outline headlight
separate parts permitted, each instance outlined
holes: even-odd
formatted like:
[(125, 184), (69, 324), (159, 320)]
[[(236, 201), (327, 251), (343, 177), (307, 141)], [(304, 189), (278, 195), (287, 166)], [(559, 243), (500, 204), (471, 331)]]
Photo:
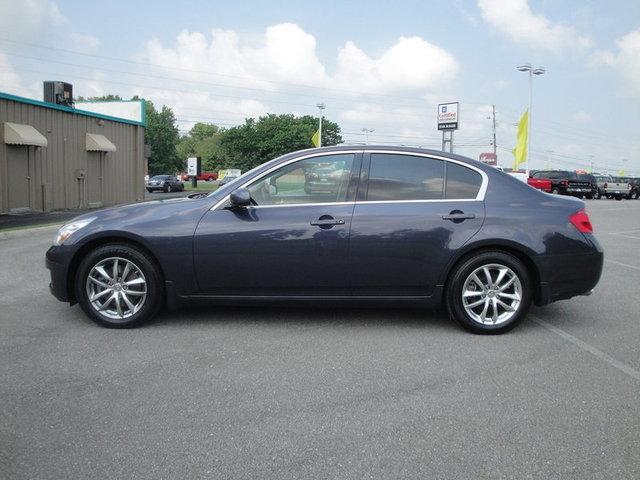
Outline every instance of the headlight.
[(63, 225), (58, 231), (54, 240), (54, 245), (58, 246), (63, 244), (73, 233), (83, 228), (96, 219), (96, 217), (89, 217), (72, 222), (68, 224)]

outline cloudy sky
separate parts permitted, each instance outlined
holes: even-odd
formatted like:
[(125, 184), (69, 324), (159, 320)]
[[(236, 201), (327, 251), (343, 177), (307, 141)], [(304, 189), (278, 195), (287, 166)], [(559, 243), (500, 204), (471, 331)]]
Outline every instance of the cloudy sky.
[(461, 128), (455, 135), (456, 152), (476, 158), (480, 152), (491, 151), (491, 108), (496, 105), (498, 154), (501, 164), (511, 165), (516, 123), (528, 102), (528, 78), (514, 67), (524, 62), (545, 66), (548, 74), (534, 79), (532, 168), (586, 168), (592, 160), (597, 169), (640, 174), (640, 2), (625, 0), (594, 1), (540, 0), (362, 1), (311, 2), (282, 0), (277, 2), (184, 1), (175, 2), (0, 0), (0, 91), (41, 99), (45, 78), (73, 82), (75, 95), (89, 96), (116, 93), (126, 97), (136, 94), (173, 108), (184, 132), (197, 120), (230, 126), (243, 122), (244, 118), (269, 113), (317, 114), (316, 103), (326, 103), (325, 116), (340, 123), (347, 143), (364, 142), (363, 128), (373, 129), (368, 142), (439, 147), (441, 137), (435, 127), (436, 104), (448, 101), (460, 101)]

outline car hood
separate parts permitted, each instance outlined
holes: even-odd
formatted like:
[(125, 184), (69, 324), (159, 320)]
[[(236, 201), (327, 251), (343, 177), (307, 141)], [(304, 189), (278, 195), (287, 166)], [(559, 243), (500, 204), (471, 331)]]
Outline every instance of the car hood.
[(83, 219), (94, 218), (94, 220), (84, 228), (78, 231), (78, 235), (74, 235), (74, 241), (108, 232), (112, 233), (117, 232), (135, 233), (150, 230), (159, 231), (178, 224), (195, 226), (204, 212), (212, 206), (214, 200), (208, 197), (191, 199), (185, 197), (150, 201), (107, 208), (88, 212), (72, 219), (68, 223)]

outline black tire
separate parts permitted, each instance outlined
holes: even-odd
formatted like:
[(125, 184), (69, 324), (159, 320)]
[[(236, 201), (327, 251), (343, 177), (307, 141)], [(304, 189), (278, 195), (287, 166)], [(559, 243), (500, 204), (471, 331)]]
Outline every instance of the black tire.
[(167, 193), (171, 193), (172, 191), (172, 187), (171, 185), (167, 185), (165, 188), (165, 192)]
[(205, 180), (208, 182), (212, 182), (214, 181), (213, 177), (209, 177)]
[(601, 199), (602, 196), (599, 190), (597, 191), (596, 191), (593, 197), (593, 198), (599, 200), (597, 199)]
[(557, 195), (560, 193), (558, 188), (556, 187), (554, 187), (551, 192), (552, 194)]
[[(131, 328), (149, 320), (157, 314), (164, 301), (164, 293), (162, 276), (159, 268), (148, 254), (130, 245), (114, 243), (101, 246), (89, 252), (82, 260), (77, 271), (74, 288), (76, 299), (86, 315), (100, 325), (111, 328)], [(143, 273), (146, 281), (146, 297), (142, 306), (139, 310), (129, 317), (120, 319), (113, 319), (99, 312), (91, 305), (86, 288), (87, 278), (93, 267), (101, 261), (112, 257), (119, 257), (133, 262)]]
[[(500, 251), (483, 251), (468, 256), (458, 263), (451, 273), (445, 295), (449, 316), (465, 329), (478, 334), (501, 334), (509, 331), (525, 318), (532, 301), (532, 285), (529, 273), (524, 264), (516, 257), (508, 253)], [(492, 264), (502, 265), (510, 269), (517, 277), (521, 284), (522, 292), (520, 303), (512, 317), (500, 324), (482, 324), (473, 319), (466, 311), (462, 301), (462, 295), (465, 282), (470, 275), (478, 268)]]
[(594, 198), (593, 195), (586, 195), (585, 198), (590, 200)]
[(630, 195), (630, 199), (634, 200), (638, 199), (638, 192), (632, 192)]
[(621, 201), (622, 199), (622, 197), (620, 196), (616, 196), (615, 199), (617, 201)]

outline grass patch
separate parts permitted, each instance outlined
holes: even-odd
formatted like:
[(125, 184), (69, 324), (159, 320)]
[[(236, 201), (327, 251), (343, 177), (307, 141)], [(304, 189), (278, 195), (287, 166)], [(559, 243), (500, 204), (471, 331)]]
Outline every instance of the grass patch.
[(54, 221), (56, 222), (51, 222), (36, 224), (25, 225), (8, 227), (4, 227), (0, 226), (0, 233), (4, 233), (17, 231), (30, 229), (35, 228), (53, 226), (62, 226), (64, 223), (64, 221)]
[(198, 181), (197, 188), (193, 188), (191, 182), (183, 182), (185, 191), (191, 191), (195, 192), (199, 191), (210, 192), (215, 190), (219, 187), (215, 182)]

